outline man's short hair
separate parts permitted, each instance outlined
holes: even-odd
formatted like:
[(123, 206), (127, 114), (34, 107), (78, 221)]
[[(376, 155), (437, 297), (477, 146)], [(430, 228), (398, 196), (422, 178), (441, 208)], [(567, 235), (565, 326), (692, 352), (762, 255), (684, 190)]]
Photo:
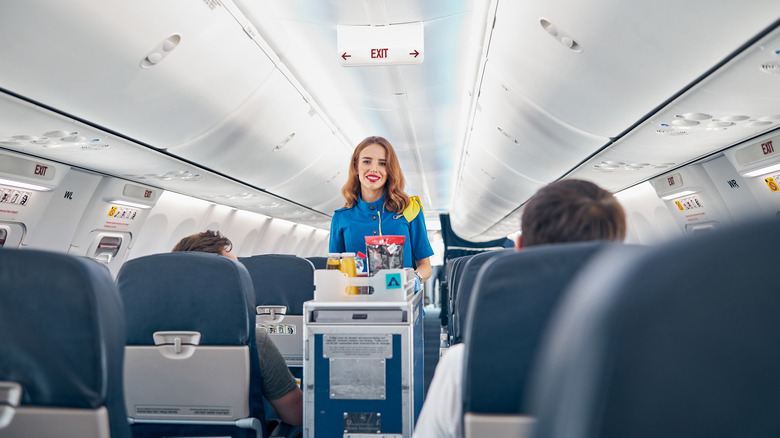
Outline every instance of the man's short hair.
[(207, 231), (188, 236), (180, 240), (172, 250), (172, 252), (185, 251), (195, 251), (212, 253), (221, 255), (225, 252), (232, 250), (232, 242), (218, 231), (207, 230)]
[(551, 183), (538, 191), (525, 205), (522, 215), (522, 233), (521, 237), (523, 246), (530, 246), (550, 243), (601, 240), (623, 241), (626, 233), (626, 222), (624, 210), (616, 199), (611, 193), (588, 181), (575, 179), (567, 179)]

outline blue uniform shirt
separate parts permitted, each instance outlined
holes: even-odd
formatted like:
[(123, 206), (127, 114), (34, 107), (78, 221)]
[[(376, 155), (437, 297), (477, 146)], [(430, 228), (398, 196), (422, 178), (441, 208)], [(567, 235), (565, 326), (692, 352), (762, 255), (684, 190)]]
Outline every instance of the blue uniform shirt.
[(420, 213), (410, 223), (400, 211), (396, 213), (386, 210), (384, 206), (385, 198), (383, 194), (380, 199), (371, 203), (364, 202), (359, 196), (357, 204), (350, 208), (343, 208), (335, 211), (331, 223), (329, 247), (329, 252), (366, 252), (365, 236), (380, 235), (380, 223), (381, 225), (381, 235), (405, 235), (404, 252), (404, 267), (413, 267), (412, 260), (420, 260), (433, 256), (433, 250), (428, 239), (424, 216)]

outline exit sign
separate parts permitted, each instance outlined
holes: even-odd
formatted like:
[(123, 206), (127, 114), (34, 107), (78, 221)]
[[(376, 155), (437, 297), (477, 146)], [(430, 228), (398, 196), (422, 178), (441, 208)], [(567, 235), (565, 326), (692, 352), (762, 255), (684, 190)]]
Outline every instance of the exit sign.
[(396, 65), (403, 64), (417, 64), (422, 63), (424, 56), (424, 34), (422, 22), (380, 26), (358, 26), (338, 25), (337, 29), (338, 37), (338, 58), (342, 66)]

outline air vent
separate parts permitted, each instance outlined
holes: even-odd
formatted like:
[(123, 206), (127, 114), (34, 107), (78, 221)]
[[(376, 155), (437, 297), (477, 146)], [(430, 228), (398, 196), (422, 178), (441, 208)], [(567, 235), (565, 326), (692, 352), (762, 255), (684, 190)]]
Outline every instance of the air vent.
[(519, 144), (519, 141), (513, 137), (505, 131), (500, 127), (497, 127), (497, 130), (503, 135), (514, 142), (515, 144)]
[(562, 31), (546, 19), (540, 19), (540, 23), (544, 30), (553, 37), (555, 38), (562, 44), (569, 49), (576, 52), (582, 52), (582, 47), (571, 37), (562, 32)]
[(676, 164), (674, 163), (655, 163), (657, 164), (643, 162), (625, 163), (620, 161), (606, 160), (598, 164), (594, 164), (592, 168), (593, 171), (602, 172), (625, 171), (636, 171), (645, 169), (647, 170), (667, 168)]
[(682, 136), (687, 135), (687, 132), (681, 130), (669, 129), (658, 129), (657, 128), (656, 133), (660, 135), (673, 136)]
[(766, 73), (773, 74), (780, 74), (780, 62), (769, 62), (762, 64), (760, 67), (761, 71)]
[(295, 132), (292, 132), (281, 142), (274, 147), (273, 150), (275, 152), (280, 150), (290, 142), (295, 136)]
[(181, 36), (178, 34), (174, 34), (164, 40), (148, 53), (146, 57), (141, 61), (140, 66), (145, 69), (155, 66), (159, 63), (181, 43)]
[(147, 174), (143, 175), (125, 174), (121, 176), (131, 179), (156, 179), (162, 181), (180, 180), (181, 181), (200, 181), (205, 178), (199, 174), (184, 170), (180, 170), (178, 171), (174, 171), (158, 174)]

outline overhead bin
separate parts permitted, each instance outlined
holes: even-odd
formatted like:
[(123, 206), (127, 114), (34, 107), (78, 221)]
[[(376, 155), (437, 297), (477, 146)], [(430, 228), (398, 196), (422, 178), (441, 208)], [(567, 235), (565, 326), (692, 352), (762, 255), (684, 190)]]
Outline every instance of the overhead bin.
[(594, 157), (569, 175), (573, 177), (594, 180), (609, 190), (620, 190), (648, 178), (739, 143), (744, 140), (780, 127), (780, 95), (768, 91), (776, 90), (780, 76), (761, 67), (780, 61), (776, 51), (780, 50), (780, 28), (776, 30), (647, 120), (607, 149)]
[[(542, 2), (500, 2), (497, 7), (495, 27), (492, 33), (487, 71), (494, 69), (506, 78), (505, 86), (530, 100), (554, 117), (585, 131), (604, 136), (616, 136), (720, 62), (730, 52), (736, 50), (777, 19), (780, 7), (772, 0), (747, 3), (719, 4), (716, 8), (708, 1), (635, 3), (604, 0), (585, 2), (555, 0)], [(570, 47), (564, 42), (573, 42), (576, 46)]]
[(152, 0), (96, 2), (85, 0), (54, 4), (44, 1), (18, 0), (4, 3), (0, 24), (4, 34), (24, 43), (1, 45), (0, 52), (4, 67), (0, 73), (0, 86), (25, 97), (160, 148), (170, 147), (191, 140), (220, 122), (242, 104), (273, 70), (273, 65), (219, 1), (200, 1), (174, 0), (161, 3)]
[[(338, 191), (345, 181), (349, 152), (345, 146), (339, 142), (317, 113), (309, 106), (300, 94), (278, 70), (274, 71), (241, 107), (202, 136), (190, 142), (167, 150), (172, 153), (194, 162), (207, 163), (210, 168), (230, 175), (243, 181), (306, 205), (319, 205)], [(329, 205), (330, 211), (341, 206)]]

